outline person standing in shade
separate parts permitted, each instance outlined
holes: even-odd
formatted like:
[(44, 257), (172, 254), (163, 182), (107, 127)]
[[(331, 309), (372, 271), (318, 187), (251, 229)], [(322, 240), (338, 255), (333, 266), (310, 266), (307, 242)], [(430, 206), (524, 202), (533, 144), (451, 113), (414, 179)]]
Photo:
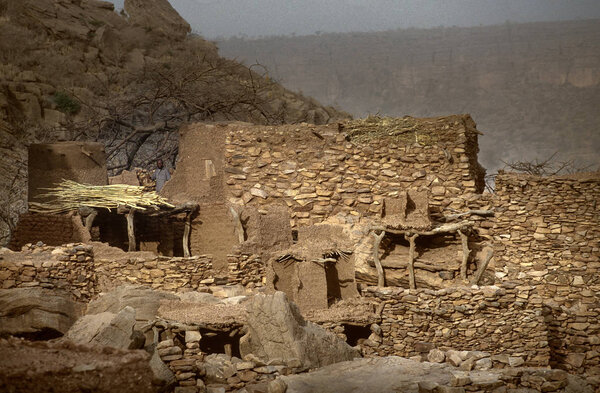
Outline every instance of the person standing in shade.
[(151, 177), (156, 183), (156, 192), (160, 192), (164, 185), (171, 177), (168, 169), (164, 167), (162, 159), (157, 159), (157, 168), (154, 172)]

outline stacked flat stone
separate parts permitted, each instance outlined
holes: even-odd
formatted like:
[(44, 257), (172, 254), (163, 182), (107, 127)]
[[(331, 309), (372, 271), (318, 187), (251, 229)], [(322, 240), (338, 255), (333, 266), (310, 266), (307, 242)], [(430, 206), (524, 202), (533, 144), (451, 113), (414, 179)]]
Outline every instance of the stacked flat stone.
[(280, 375), (288, 375), (295, 370), (276, 360), (272, 361), (266, 364), (251, 354), (242, 359), (224, 354), (214, 354), (206, 355), (201, 353), (199, 349), (199, 343), (203, 336), (197, 331), (185, 331), (185, 346), (184, 350), (171, 339), (164, 340), (158, 343), (157, 350), (161, 359), (171, 370), (174, 374), (177, 382), (174, 392), (183, 393), (226, 392), (241, 389), (248, 385), (257, 384), (263, 384), (265, 388), (268, 383)]
[(19, 259), (11, 258), (11, 262), (0, 259), (0, 281), (3, 289), (30, 287), (41, 287), (49, 289), (62, 289), (70, 292), (74, 299), (88, 301), (97, 293), (97, 278), (94, 263), (93, 250), (91, 246), (75, 243), (67, 244), (61, 247), (55, 247), (47, 246), (42, 243), (25, 245), (19, 255)]
[(258, 255), (240, 254), (242, 255), (228, 255), (228, 283), (233, 284), (240, 284), (250, 288), (262, 287), (264, 283), (263, 281), (265, 277), (265, 266), (264, 264)]
[(386, 136), (374, 138), (367, 142), (352, 142), (335, 125), (323, 126), (298, 126), (282, 127), (229, 125), (225, 145), (227, 183), (232, 203), (244, 205), (286, 204), (292, 211), (292, 226), (309, 225), (341, 212), (356, 215), (376, 216), (380, 214), (384, 197), (396, 197), (400, 191), (408, 188), (429, 189), (435, 194), (434, 203), (441, 210), (447, 207), (457, 208), (451, 198), (474, 193), (482, 187), (481, 169), (477, 161), (477, 130), (469, 116), (451, 116), (426, 123), (416, 119), (425, 128), (421, 140), (398, 141)]
[[(439, 290), (406, 290), (395, 288), (383, 288), (369, 287), (363, 292), (363, 296), (374, 297), (384, 303), (381, 318), (382, 341), (373, 353), (380, 356), (391, 355), (409, 357), (422, 354), (424, 343), (440, 348), (460, 348), (461, 350), (486, 351), (494, 355), (505, 355), (513, 357), (521, 357), (527, 366), (547, 366), (549, 362), (548, 332), (543, 319), (541, 303), (542, 299), (530, 294), (532, 287), (507, 283), (501, 287), (463, 288), (450, 288)], [(425, 346), (426, 353), (432, 348)]]
[(212, 260), (205, 254), (188, 258), (178, 257), (156, 257), (149, 260), (136, 257), (123, 261), (104, 260), (102, 259), (96, 260), (96, 268), (106, 280), (118, 284), (142, 284), (157, 289), (172, 291), (177, 291), (181, 289), (197, 289), (202, 286), (201, 282), (206, 279), (212, 278)]
[(544, 298), (544, 311), (551, 341), (554, 367), (561, 367), (572, 372), (585, 373), (591, 376), (600, 377), (600, 247), (600, 173), (565, 176), (541, 177), (510, 173), (500, 173), (496, 180), (496, 195), (494, 200), (496, 212), (494, 230), (495, 273), (498, 280), (518, 280), (534, 287), (533, 293)]

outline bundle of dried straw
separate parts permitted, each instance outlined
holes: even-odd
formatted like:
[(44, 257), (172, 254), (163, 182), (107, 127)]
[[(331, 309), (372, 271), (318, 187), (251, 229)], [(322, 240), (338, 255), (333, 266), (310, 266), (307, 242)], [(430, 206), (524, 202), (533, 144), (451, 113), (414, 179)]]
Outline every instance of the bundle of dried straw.
[(118, 184), (97, 186), (93, 185), (81, 184), (73, 181), (63, 180), (57, 187), (45, 189), (49, 191), (41, 196), (49, 199), (49, 202), (41, 203), (30, 202), (29, 210), (34, 212), (53, 213), (59, 213), (77, 209), (82, 207), (105, 208), (109, 210), (114, 208), (123, 207), (135, 208), (136, 210), (159, 209), (163, 207), (173, 208), (176, 207), (154, 192), (146, 192), (142, 186), (137, 186)]

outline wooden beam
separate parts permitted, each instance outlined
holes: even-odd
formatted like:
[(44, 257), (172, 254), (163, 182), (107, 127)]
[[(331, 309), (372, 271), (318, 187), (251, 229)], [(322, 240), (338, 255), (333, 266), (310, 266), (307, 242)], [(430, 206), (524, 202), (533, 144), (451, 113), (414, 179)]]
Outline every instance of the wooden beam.
[(469, 210), (469, 211), (461, 213), (445, 216), (442, 217), (447, 221), (453, 220), (459, 218), (466, 216), (473, 215), (481, 216), (483, 217), (494, 216), (494, 211), (492, 210)]
[(136, 251), (136, 243), (134, 225), (134, 217), (136, 209), (132, 208), (131, 208), (128, 213), (126, 217), (127, 221), (127, 228), (129, 245), (128, 248), (129, 251)]
[(409, 252), (408, 267), (409, 281), (409, 285), (410, 289), (416, 289), (415, 275), (414, 273), (415, 247), (416, 249), (415, 242), (416, 239), (419, 235), (415, 233), (411, 235), (408, 231), (404, 235), (406, 240), (408, 240), (410, 245)]
[(468, 247), (468, 237), (462, 230), (458, 230), (459, 235), (460, 235), (462, 247), (462, 261), (460, 269), (460, 273), (461, 279), (466, 280), (467, 280), (467, 269), (468, 259), (470, 251)]
[(484, 259), (482, 263), (478, 268), (475, 274), (470, 283), (472, 285), (479, 285), (479, 283), (484, 273), (487, 268), (490, 261), (493, 255), (493, 249), (492, 247), (488, 247), (487, 252)]
[(183, 249), (184, 257), (189, 258), (191, 255), (189, 247), (189, 245), (191, 229), (192, 213), (188, 212), (186, 216), (184, 229), (183, 240), (182, 238), (183, 245)]
[(377, 287), (385, 287), (385, 277), (383, 268), (381, 262), (379, 258), (379, 246), (382, 240), (385, 235), (384, 229), (379, 235), (375, 232), (373, 232), (374, 239), (373, 252), (373, 257), (375, 265), (378, 275), (378, 282)]
[(440, 226), (428, 231), (408, 230), (386, 228), (384, 227), (371, 227), (371, 230), (375, 231), (379, 231), (383, 230), (389, 233), (398, 234), (405, 234), (409, 232), (423, 236), (440, 234), (443, 233), (453, 233), (463, 229), (471, 227), (474, 223), (471, 221), (464, 221), (456, 223), (446, 223)]
[(241, 245), (245, 240), (243, 226), (238, 212), (231, 206), (230, 207), (230, 212), (232, 216), (234, 223), (234, 230), (238, 238), (238, 241)]
[(85, 222), (85, 227), (90, 234), (92, 229), (93, 223), (95, 219), (98, 214), (98, 212), (96, 209), (92, 209), (91, 213), (86, 217)]

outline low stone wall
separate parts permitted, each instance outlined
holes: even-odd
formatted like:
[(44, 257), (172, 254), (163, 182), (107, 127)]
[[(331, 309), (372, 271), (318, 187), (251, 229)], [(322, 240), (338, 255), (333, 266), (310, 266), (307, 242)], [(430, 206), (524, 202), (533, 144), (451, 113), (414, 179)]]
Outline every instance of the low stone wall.
[(188, 258), (178, 257), (158, 257), (150, 259), (133, 258), (115, 261), (100, 259), (96, 260), (96, 271), (103, 290), (123, 284), (138, 284), (157, 289), (176, 292), (182, 289), (188, 289), (197, 290), (204, 286), (211, 284), (215, 282), (212, 271), (212, 262), (210, 256), (202, 255)]
[(479, 289), (461, 288), (451, 288), (439, 290), (405, 290), (394, 288), (382, 288), (368, 287), (363, 292), (363, 296), (376, 298), (384, 304), (381, 313), (381, 343), (374, 353), (381, 356), (390, 355), (409, 357), (426, 353), (433, 348), (449, 348), (461, 351), (486, 351), (493, 355), (503, 355), (522, 358), (524, 366), (548, 366), (550, 351), (548, 343), (548, 334), (542, 313), (542, 298), (531, 294), (533, 287), (506, 283), (501, 287), (483, 287)]
[(125, 284), (139, 284), (155, 289), (178, 292), (191, 290), (208, 291), (208, 287), (214, 284), (240, 284), (250, 288), (258, 288), (264, 285), (264, 266), (259, 256), (245, 254), (229, 255), (229, 276), (215, 276), (212, 266), (212, 258), (208, 255), (193, 256), (189, 258), (154, 256), (150, 253), (123, 253), (119, 249), (115, 255), (94, 258), (94, 246), (74, 243), (58, 247), (49, 246), (39, 243), (39, 245), (29, 245), (18, 252), (7, 250), (0, 254), (0, 288), (4, 289), (37, 286), (52, 289), (64, 289), (71, 292), (76, 299), (88, 301), (97, 293)]
[(23, 251), (16, 253), (9, 252), (0, 255), (0, 280), (2, 289), (30, 287), (41, 287), (51, 289), (64, 289), (71, 293), (76, 300), (89, 301), (97, 292), (97, 278), (94, 266), (93, 251), (90, 246), (79, 244), (68, 244), (62, 247), (54, 247), (42, 245), (32, 245), (25, 247)]

